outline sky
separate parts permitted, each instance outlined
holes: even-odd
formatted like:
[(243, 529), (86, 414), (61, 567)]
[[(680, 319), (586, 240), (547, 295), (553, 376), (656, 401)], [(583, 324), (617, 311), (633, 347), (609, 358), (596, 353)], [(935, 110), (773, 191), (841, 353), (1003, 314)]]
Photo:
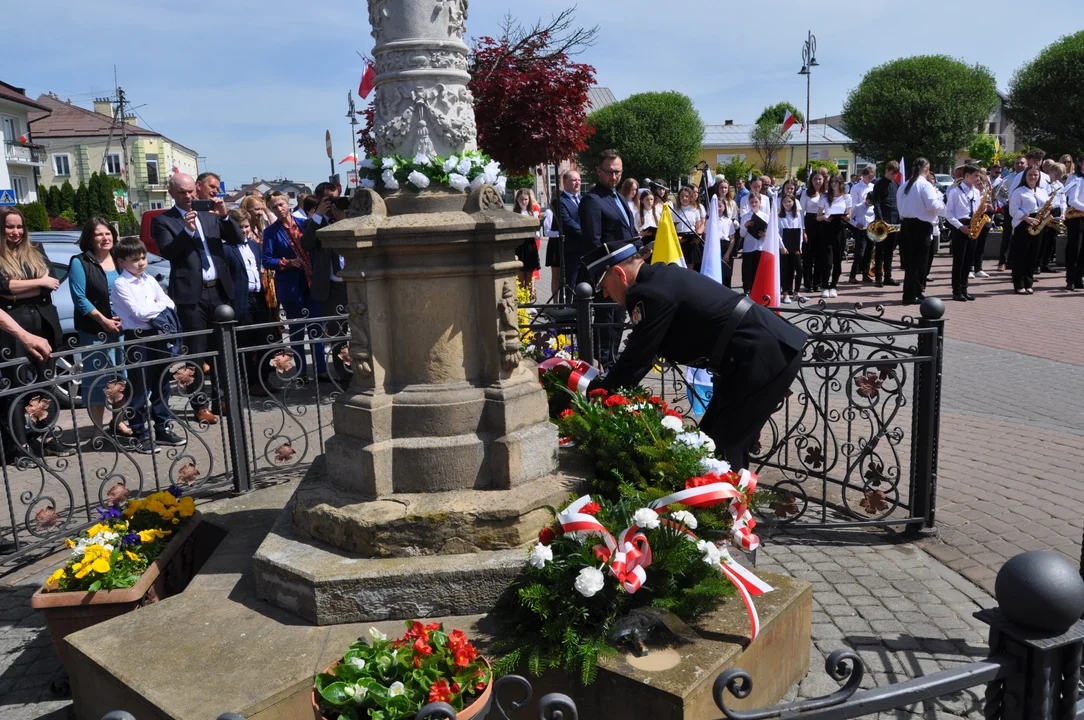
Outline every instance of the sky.
[[(331, 129), (336, 161), (353, 152), (346, 100), (348, 90), (356, 91), (364, 63), (357, 53), (370, 53), (373, 47), (365, 1), (357, 0), (284, 1), (224, 0), (216, 4), (181, 6), (156, 0), (36, 0), (29, 14), (49, 22), (22, 25), (28, 32), (6, 33), (0, 80), (25, 89), (32, 98), (49, 91), (88, 108), (95, 96), (114, 94), (114, 71), (139, 116), (141, 124), (199, 152), (201, 168), (219, 172), (230, 190), (259, 177), (320, 182), (331, 172), (324, 147), (324, 130)], [(989, 0), (980, 6), (955, 0), (907, 0), (857, 5), (775, 1), (684, 0), (674, 7), (654, 0), (580, 2), (576, 16), (583, 26), (599, 25), (599, 41), (576, 59), (596, 67), (598, 85), (610, 88), (620, 100), (636, 92), (674, 90), (690, 95), (705, 124), (753, 122), (765, 106), (786, 100), (805, 110), (806, 81), (799, 74), (802, 47), (810, 30), (816, 35), (818, 67), (812, 76), (811, 116), (837, 115), (848, 93), (870, 68), (901, 56), (942, 53), (991, 69), (1002, 92), (1007, 89), (1014, 71), (1061, 35), (1084, 27), (1084, 1), (1043, 0), (1041, 22), (1020, 15), (1020, 0)], [(572, 5), (574, 0), (537, 0), (533, 4), (494, 0), (470, 0), (467, 38), (497, 34), (506, 12), (529, 24)]]

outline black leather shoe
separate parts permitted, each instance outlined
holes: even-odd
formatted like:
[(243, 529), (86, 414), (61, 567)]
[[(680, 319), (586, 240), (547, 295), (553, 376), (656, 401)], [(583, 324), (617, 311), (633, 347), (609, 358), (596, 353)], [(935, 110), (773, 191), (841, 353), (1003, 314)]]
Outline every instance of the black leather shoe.
[(899, 286), (900, 282), (891, 278), (886, 278), (883, 283), (888, 286)]
[(926, 295), (919, 293), (916, 297), (916, 302), (920, 302), (926, 299)]
[(969, 293), (965, 293), (964, 295), (967, 301), (974, 301), (977, 299), (974, 295)]
[(952, 297), (953, 301), (965, 302), (968, 300), (967, 295), (959, 293), (954, 293)]
[(1071, 284), (1067, 284), (1066, 286), (1066, 290), (1069, 291), (1077, 291), (1079, 288), (1076, 286)]

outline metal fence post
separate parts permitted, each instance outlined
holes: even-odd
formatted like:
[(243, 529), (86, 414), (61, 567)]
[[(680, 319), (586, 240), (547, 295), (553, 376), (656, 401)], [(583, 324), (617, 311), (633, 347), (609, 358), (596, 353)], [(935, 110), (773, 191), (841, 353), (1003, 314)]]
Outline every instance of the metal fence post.
[(920, 306), (919, 328), (935, 331), (920, 333), (918, 337), (918, 355), (932, 358), (918, 366), (915, 378), (913, 421), (915, 439), (912, 445), (911, 499), (912, 517), (921, 518), (923, 523), (908, 525), (908, 535), (934, 534), (935, 528), (936, 496), (944, 330), (944, 303), (938, 298), (927, 298)]
[(579, 358), (591, 365), (594, 361), (594, 341), (592, 323), (592, 301), (594, 293), (593, 287), (588, 282), (582, 282), (577, 284), (574, 290), (577, 315), (577, 342)]
[(242, 493), (252, 490), (252, 477), (249, 459), (245, 444), (244, 415), (242, 411), (241, 374), (239, 359), (235, 315), (230, 305), (222, 305), (215, 309), (214, 333), (219, 352), (217, 378), (223, 410), (225, 416), (231, 466), (233, 470), (235, 492)]

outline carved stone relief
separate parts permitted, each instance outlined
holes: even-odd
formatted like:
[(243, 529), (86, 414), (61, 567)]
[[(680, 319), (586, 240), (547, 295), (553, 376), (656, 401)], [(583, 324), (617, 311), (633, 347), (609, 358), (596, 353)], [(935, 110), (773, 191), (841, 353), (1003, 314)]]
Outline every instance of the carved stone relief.
[(499, 329), (499, 341), (502, 367), (507, 371), (514, 370), (519, 364), (522, 358), (521, 353), (522, 346), (518, 324), (518, 302), (515, 289), (510, 281), (505, 280), (502, 286), (501, 299), (498, 307)]
[(349, 351), (355, 372), (360, 378), (370, 378), (373, 374), (373, 369), (371, 355), (371, 343), (368, 330), (367, 316), (367, 308), (364, 304), (357, 302), (352, 302), (347, 305), (351, 334), (351, 340), (349, 346)]

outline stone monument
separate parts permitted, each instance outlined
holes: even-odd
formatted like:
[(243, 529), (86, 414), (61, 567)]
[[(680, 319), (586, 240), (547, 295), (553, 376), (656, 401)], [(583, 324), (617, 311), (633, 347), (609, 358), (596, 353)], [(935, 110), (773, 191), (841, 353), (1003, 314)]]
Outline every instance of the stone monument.
[[(550, 519), (545, 505), (559, 505), (574, 484), (556, 473), (557, 440), (534, 364), (522, 358), (518, 331), (515, 247), (534, 235), (538, 222), (508, 211), (496, 188), (484, 184), (469, 195), (447, 187), (383, 194), (364, 189), (354, 197), (353, 217), (318, 232), (322, 243), (346, 258), (353, 382), (333, 407), (335, 435), (326, 442), (324, 462), (316, 464), (254, 559), (258, 593), (318, 624), (485, 611), (524, 563), (524, 547)], [(375, 133), (379, 156), (454, 155), (477, 147), (464, 36), (468, 0), (368, 0), (376, 69)]]

